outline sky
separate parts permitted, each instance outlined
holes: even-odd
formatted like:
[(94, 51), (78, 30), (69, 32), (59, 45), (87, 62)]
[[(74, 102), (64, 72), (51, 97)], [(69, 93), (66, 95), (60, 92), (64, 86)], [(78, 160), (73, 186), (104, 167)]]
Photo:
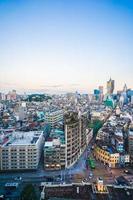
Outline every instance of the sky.
[(106, 90), (106, 83), (110, 77), (115, 80), (115, 86), (116, 90), (122, 89), (125, 82), (129, 88), (133, 88), (133, 0), (0, 0), (0, 91), (7, 91), (15, 88), (18, 92), (29, 91), (43, 91), (47, 93), (64, 92), (68, 91), (91, 92), (101, 84)]

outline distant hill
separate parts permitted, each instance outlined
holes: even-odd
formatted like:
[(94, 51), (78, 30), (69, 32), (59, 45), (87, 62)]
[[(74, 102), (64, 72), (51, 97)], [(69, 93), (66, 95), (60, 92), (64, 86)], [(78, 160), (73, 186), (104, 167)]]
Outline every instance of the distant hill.
[(25, 101), (26, 101), (33, 102), (31, 101), (40, 102), (47, 101), (49, 99), (53, 99), (49, 96), (44, 94), (31, 94), (30, 96), (29, 94)]

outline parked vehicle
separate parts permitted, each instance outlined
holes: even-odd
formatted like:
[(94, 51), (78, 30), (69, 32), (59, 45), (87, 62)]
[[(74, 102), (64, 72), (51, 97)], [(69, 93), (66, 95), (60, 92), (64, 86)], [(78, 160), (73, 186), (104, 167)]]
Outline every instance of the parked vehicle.
[(14, 180), (18, 181), (22, 180), (22, 177), (15, 177)]

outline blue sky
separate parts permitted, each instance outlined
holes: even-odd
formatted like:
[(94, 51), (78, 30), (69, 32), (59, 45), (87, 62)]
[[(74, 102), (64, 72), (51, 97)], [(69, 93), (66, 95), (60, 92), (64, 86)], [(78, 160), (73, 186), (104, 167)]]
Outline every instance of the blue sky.
[(100, 85), (103, 85), (106, 89), (106, 81), (111, 77), (116, 81), (116, 89), (121, 89), (126, 81), (128, 87), (133, 88), (133, 4), (133, 0), (30, 0), (0, 0), (0, 86), (1, 90), (9, 90), (14, 88), (20, 91), (42, 91), (46, 92), (67, 91), (76, 91), (74, 90), (89, 92)]

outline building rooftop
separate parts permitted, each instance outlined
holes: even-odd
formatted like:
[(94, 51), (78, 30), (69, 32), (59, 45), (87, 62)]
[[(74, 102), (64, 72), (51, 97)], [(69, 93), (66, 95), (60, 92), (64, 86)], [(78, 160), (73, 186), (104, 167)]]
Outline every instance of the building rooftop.
[[(74, 200), (74, 199), (85, 200), (123, 200), (132, 200), (133, 198), (133, 188), (114, 186), (107, 186), (108, 192), (109, 193), (94, 193), (91, 184), (85, 184), (83, 185), (79, 184), (74, 185), (74, 184), (72, 185), (65, 185), (61, 187), (62, 186), (46, 186), (45, 189), (45, 194), (48, 199), (53, 200), (55, 199), (60, 200), (60, 199), (65, 200), (69, 199)], [(79, 192), (77, 192), (77, 187), (79, 188)]]
[(45, 113), (46, 117), (47, 115), (50, 116), (54, 115), (63, 114), (63, 111), (61, 110), (52, 110)]
[(49, 141), (45, 142), (45, 147), (52, 147), (53, 145), (53, 141)]
[(65, 134), (63, 130), (57, 129), (52, 129), (52, 130), (49, 137), (57, 139), (58, 137), (60, 140), (61, 144), (65, 144)]
[(43, 134), (43, 132), (41, 131), (31, 131), (29, 132), (14, 132), (8, 137), (3, 137), (3, 142), (1, 142), (1, 145), (5, 146), (22, 145), (29, 145), (36, 144), (41, 134)]

